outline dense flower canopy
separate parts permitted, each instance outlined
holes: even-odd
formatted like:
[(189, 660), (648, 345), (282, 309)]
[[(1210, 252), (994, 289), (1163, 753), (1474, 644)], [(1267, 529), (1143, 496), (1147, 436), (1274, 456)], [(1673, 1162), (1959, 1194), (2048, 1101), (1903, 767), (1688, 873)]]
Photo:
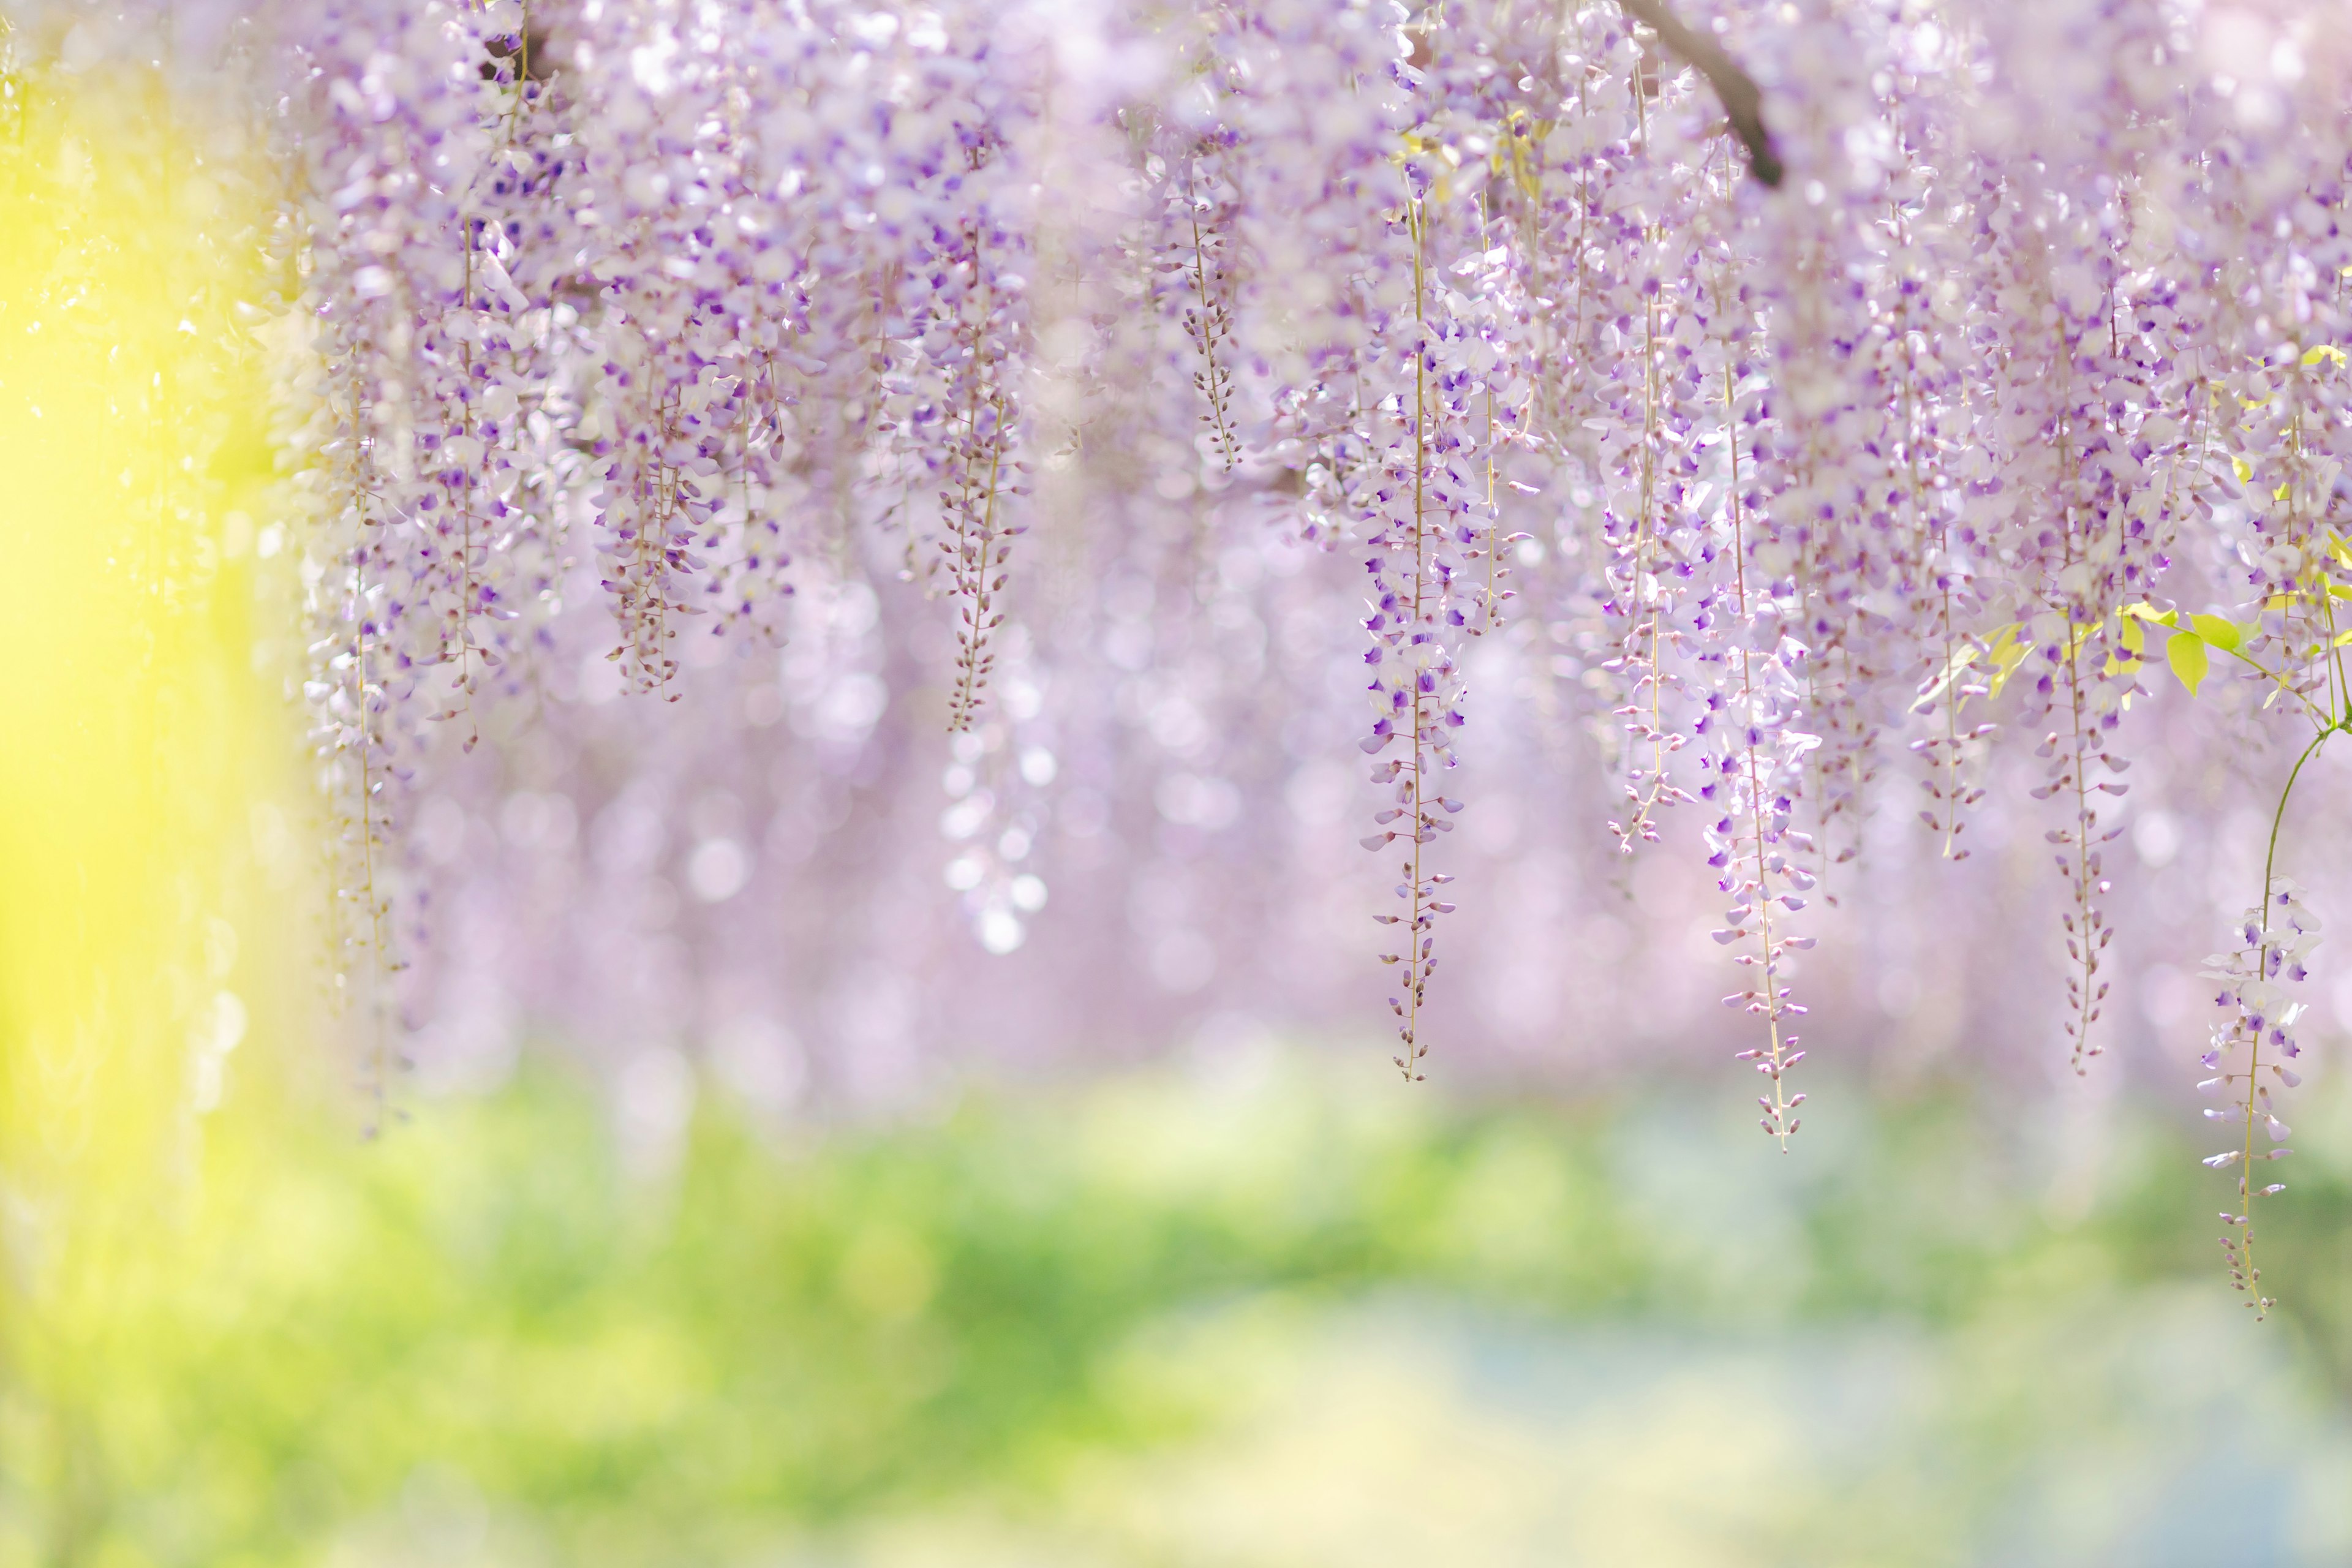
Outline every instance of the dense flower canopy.
[[(228, 27), (285, 194), (267, 247), (284, 279), (282, 456), (300, 503), (261, 543), (299, 562), (320, 791), (333, 819), (344, 987), (382, 1052), (543, 1024), (588, 1042), (694, 1037), (782, 1097), (810, 1069), (790, 1037), (837, 1039), (848, 1093), (905, 1076), (911, 1018), (985, 1036), (1006, 983), (940, 947), (930, 908), (955, 910), (980, 953), (1024, 952), (1053, 892), (1058, 1003), (1029, 998), (1014, 1033), (1164, 1037), (1169, 1008), (1227, 989), (1263, 931), (1252, 1006), (1313, 1005), (1384, 977), (1404, 1074), (1426, 1071), (1450, 982), (1507, 951), (1571, 996), (1624, 974), (1629, 955), (1557, 890), (1607, 887), (1616, 860), (1682, 857), (1713, 942), (1667, 953), (1675, 994), (1723, 980), (1769, 1135), (1798, 1131), (1808, 1008), (1974, 931), (1982, 982), (2054, 961), (2063, 981), (2020, 1013), (1944, 998), (1975, 1037), (2000, 1021), (2084, 1073), (2116, 1031), (2120, 853), (2158, 869), (2218, 823), (2210, 880), (2147, 918), (2198, 943), (2249, 909), (2210, 970), (2223, 1018), (2204, 1057), (2241, 1258), (2262, 1163), (2283, 1156), (2315, 916), (2284, 867), (2328, 873), (2321, 743), (2352, 720), (2347, 183), (2352, 165), (2352, 48), (2317, 5), (1756, 3), (877, 4), (828, 0), (344, 3)], [(1327, 908), (1380, 922), (1358, 971), (1325, 973)], [(1681, 1005), (1652, 995), (1589, 1016), (1604, 1048)], [(2035, 881), (1959, 868), (1978, 846), (2047, 855)], [(2189, 763), (2227, 752), (2243, 804)], [(921, 964), (956, 978), (919, 998), (904, 977)]]

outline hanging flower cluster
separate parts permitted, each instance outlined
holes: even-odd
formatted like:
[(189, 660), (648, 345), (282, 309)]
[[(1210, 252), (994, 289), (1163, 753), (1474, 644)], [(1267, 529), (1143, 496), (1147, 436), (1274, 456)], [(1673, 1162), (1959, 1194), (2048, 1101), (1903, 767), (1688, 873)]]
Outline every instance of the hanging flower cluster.
[(2215, 1075), (2200, 1086), (2231, 1103), (2204, 1111), (2208, 1120), (2237, 1124), (2243, 1141), (2204, 1162), (2209, 1167), (2239, 1172), (2238, 1204), (2221, 1216), (2234, 1233), (2221, 1238), (2236, 1288), (2248, 1293), (2248, 1304), (2262, 1316), (2273, 1302), (2262, 1293), (2261, 1273), (2254, 1261), (2252, 1214), (2254, 1197), (2284, 1191), (2282, 1182), (2255, 1187), (2255, 1162), (2282, 1160), (2292, 1152), (2285, 1142), (2292, 1131), (2276, 1112), (2271, 1079), (2283, 1089), (2299, 1087), (2302, 1078), (2289, 1063), (2301, 1055), (2294, 1029), (2306, 1004), (2291, 1000), (2287, 985), (2309, 978), (2304, 962), (2319, 939), (2318, 923), (2303, 904), (2302, 890), (2292, 879), (2281, 879), (2262, 905), (2246, 911), (2239, 950), (2210, 958), (2205, 973), (2221, 984), (2215, 1004), (2232, 1011), (2229, 1021), (2217, 1026), (2202, 1063)]
[[(850, 675), (919, 690), (958, 745), (949, 774), (950, 872), (991, 951), (1010, 952), (1045, 893), (1031, 860), (1065, 754), (1138, 755), (1170, 825), (1218, 832), (1230, 785), (1186, 767), (1258, 713), (1368, 698), (1372, 825), (1402, 1072), (1419, 1078), (1451, 876), (1438, 863), (1476, 782), (1457, 783), (1485, 649), (1541, 642), (1614, 782), (1613, 836), (1629, 857), (1705, 844), (1771, 1136), (1794, 1133), (1804, 910), (1860, 884), (1870, 816), (1889, 801), (1939, 861), (1966, 859), (1989, 813), (2048, 842), (2071, 1063), (2099, 1055), (2118, 926), (2106, 847), (2123, 829), (2127, 716), (2161, 661), (2194, 693), (2215, 655), (2235, 661), (2254, 721), (2346, 728), (2344, 455), (2352, 442), (2346, 57), (2317, 7), (2273, 15), (2086, 0), (1963, 12), (1919, 0), (1740, 0), (1706, 9), (1586, 0), (1554, 8), (1360, 0), (1031, 7), (855, 0), (438, 0), (398, 8), (343, 0), (282, 30), (293, 89), (272, 100), (299, 254), (299, 374), (286, 456), (299, 476), (319, 758), (338, 825), (350, 985), (392, 1005), (381, 972), (432, 949), (415, 842), (437, 786), (498, 712), (551, 725), (620, 691), (679, 700), (840, 607), (896, 582), (940, 603)], [(2289, 1052), (2269, 970), (2317, 928), (2267, 900), (2231, 982), (2229, 1047)], [(806, 695), (725, 687), (686, 727), (772, 724)], [(2221, 1074), (2251, 1124), (2271, 1114), (2252, 1056)], [(1994, 744), (2010, 730), (2039, 775), (2001, 799)], [(1112, 715), (1124, 740), (1080, 736), (1081, 714)]]

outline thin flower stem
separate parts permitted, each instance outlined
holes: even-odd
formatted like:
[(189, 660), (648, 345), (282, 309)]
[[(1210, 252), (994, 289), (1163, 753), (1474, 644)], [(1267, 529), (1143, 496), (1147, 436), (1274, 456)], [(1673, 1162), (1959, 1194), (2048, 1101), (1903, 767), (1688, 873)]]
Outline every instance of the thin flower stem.
[(369, 707), (369, 655), (366, 559), (370, 545), (364, 491), (359, 502), (360, 542), (354, 554), (355, 661), (354, 675), (360, 758), (362, 892), (367, 907), (369, 974), (366, 1003), (371, 1024), (373, 1061), (370, 1087), (380, 1127), (388, 1093), (389, 1044), (383, 1026), (381, 994), (385, 952), (382, 903), (375, 885), (373, 851), (375, 837), (372, 743), (373, 722)]
[(1496, 597), (1496, 559), (1500, 540), (1499, 512), (1496, 502), (1496, 468), (1495, 451), (1493, 390), (1490, 383), (1485, 393), (1486, 494), (1488, 522), (1486, 543), (1486, 567), (1484, 596), (1485, 624), (1481, 632), (1496, 629), (1500, 624), (1499, 606)]
[[(1791, 1109), (1785, 1093), (1786, 1067), (1777, 953), (1770, 923), (1765, 820), (1766, 802), (1755, 741), (1755, 703), (1751, 649), (1740, 647), (1743, 742), (1753, 827), (1765, 1014), (1768, 1025), (1771, 1130), (1785, 1153), (1790, 1144)], [(1724, 372), (1727, 439), (1729, 446), (1732, 551), (1738, 613), (1743, 625), (1748, 614), (1745, 575), (1744, 520), (1741, 511), (1734, 370), (1727, 354)]]
[[(993, 595), (991, 574), (998, 557), (996, 513), (1005, 439), (1002, 384), (989, 385), (992, 370), (984, 351), (994, 296), (983, 267), (983, 238), (977, 224), (971, 228), (975, 287), (982, 293), (972, 330), (971, 404), (966, 416), (967, 440), (953, 540), (953, 551), (959, 590), (968, 602), (957, 682), (950, 706), (950, 731), (971, 731), (988, 667), (987, 645)], [(985, 442), (989, 463), (984, 487), (977, 479), (973, 465), (983, 446), (978, 421), (985, 391), (992, 423)]]
[[(1426, 887), (1423, 868), (1423, 846), (1429, 834), (1424, 790), (1423, 686), (1418, 668), (1408, 668), (1407, 678), (1412, 681), (1412, 850), (1409, 865), (1411, 917), (1406, 952), (1407, 1017), (1404, 1040), (1407, 1049), (1404, 1075), (1409, 1081), (1418, 1078), (1417, 1064), (1426, 1053), (1418, 1033), (1418, 1013), (1428, 963), (1423, 932), (1433, 922), (1424, 907)], [(1423, 210), (1417, 197), (1407, 206), (1408, 226), (1413, 247), (1412, 264), (1415, 333), (1413, 346), (1415, 376), (1412, 547), (1414, 558), (1412, 637), (1416, 640), (1423, 635), (1427, 570), (1425, 541), (1426, 398), (1426, 353), (1420, 335), (1424, 322), (1425, 293)]]
[(1206, 275), (1206, 252), (1194, 185), (1195, 161), (1187, 156), (1186, 198), (1192, 233), (1193, 256), (1192, 279), (1200, 306), (1200, 322), (1196, 336), (1204, 361), (1202, 389), (1208, 402), (1221, 457), (1227, 473), (1234, 468), (1238, 451), (1226, 420), (1223, 374), (1215, 358), (1214, 344), (1223, 308), (1213, 301)]
[[(2254, 1258), (2252, 1216), (2257, 1189), (2252, 1179), (2255, 1155), (2254, 1129), (2262, 1033), (2256, 1029), (2250, 1037), (2240, 1167), (2241, 1205), (2238, 1217), (2242, 1268), (2250, 1298), (2258, 1318), (2264, 1316), (2270, 1301), (2263, 1296)], [(2258, 972), (2267, 977), (2268, 937), (2274, 883), (2276, 853), (2286, 808), (2304, 766), (2342, 726), (2324, 730), (2308, 743), (2294, 765), (2275, 807), (2266, 853), (2257, 959)]]
[(2334, 716), (2293, 685), (2291, 678), (2283, 671), (2274, 670), (2239, 648), (2221, 649), (2252, 668), (2273, 683), (2279, 690), (2302, 703), (2315, 721), (2324, 726), (2332, 726), (2336, 721)]

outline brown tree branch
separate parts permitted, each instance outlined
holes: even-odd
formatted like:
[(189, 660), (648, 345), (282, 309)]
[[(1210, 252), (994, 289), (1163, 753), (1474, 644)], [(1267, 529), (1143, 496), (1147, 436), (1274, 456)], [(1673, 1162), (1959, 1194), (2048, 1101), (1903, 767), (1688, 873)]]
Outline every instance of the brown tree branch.
[(1755, 80), (1711, 37), (1686, 26), (1668, 9), (1665, 0), (1619, 0), (1625, 14), (1654, 29), (1664, 45), (1706, 76), (1717, 92), (1732, 130), (1748, 152), (1751, 174), (1767, 187), (1779, 187), (1785, 170), (1761, 116), (1761, 91)]

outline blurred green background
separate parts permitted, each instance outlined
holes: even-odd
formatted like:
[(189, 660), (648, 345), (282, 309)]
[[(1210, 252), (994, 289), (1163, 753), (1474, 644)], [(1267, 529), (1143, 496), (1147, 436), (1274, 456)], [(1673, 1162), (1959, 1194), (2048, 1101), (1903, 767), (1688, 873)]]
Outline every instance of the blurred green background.
[(2226, 1289), (2194, 1154), (2160, 1118), (2113, 1101), (2095, 1132), (2003, 1127), (1953, 1091), (1875, 1099), (1843, 1085), (1785, 1160), (1702, 1089), (1570, 1106), (1402, 1089), (1360, 1059), (1257, 1047), (1076, 1089), (966, 1095), (933, 1116), (877, 1128), (764, 1127), (707, 1088), (674, 1165), (650, 1173), (622, 1160), (608, 1097), (542, 1061), (488, 1096), (436, 1101), (377, 1144), (257, 1089), (211, 1119), (194, 1184), (105, 1291), (6, 1369), (0, 1429), (0, 1563), (230, 1564), (2339, 1563), (2352, 1559), (2352, 1181), (2312, 1161), (2265, 1236), (2285, 1310), (2257, 1326)]

